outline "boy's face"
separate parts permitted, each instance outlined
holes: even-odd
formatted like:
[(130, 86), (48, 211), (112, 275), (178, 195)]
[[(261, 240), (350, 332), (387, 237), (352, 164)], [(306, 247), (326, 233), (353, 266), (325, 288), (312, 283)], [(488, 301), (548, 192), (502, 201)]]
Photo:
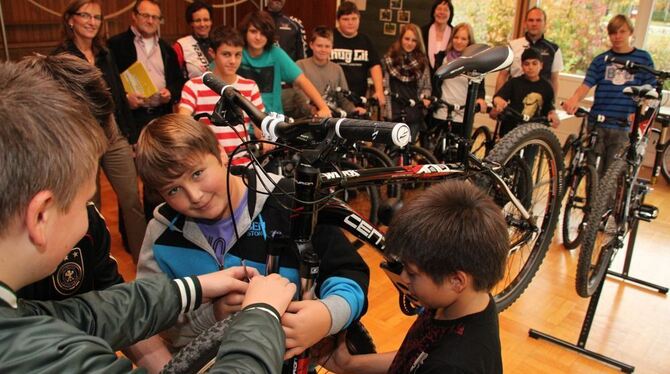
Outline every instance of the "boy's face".
[(47, 274), (52, 273), (61, 262), (68, 252), (70, 252), (76, 243), (83, 238), (88, 229), (88, 221), (87, 204), (92, 198), (96, 190), (96, 177), (93, 173), (79, 189), (67, 210), (63, 212), (59, 210), (56, 206), (51, 206), (53, 218), (46, 234), (46, 250), (45, 252), (48, 257), (48, 265)]
[(339, 29), (341, 33), (345, 36), (350, 37), (356, 36), (359, 28), (360, 20), (360, 15), (353, 13), (352, 14), (342, 15), (338, 20)]
[(612, 45), (612, 49), (616, 51), (626, 51), (630, 46), (630, 41), (632, 33), (628, 26), (624, 24), (623, 26), (619, 28), (616, 32), (609, 34), (609, 38)]
[(439, 284), (437, 283), (427, 274), (418, 269), (416, 265), (409, 263), (404, 263), (403, 271), (401, 275), (402, 280), (407, 284), (410, 291), (419, 301), (421, 305), (430, 309), (446, 308), (456, 300), (458, 294), (451, 289), (448, 279)]
[(263, 50), (268, 41), (265, 35), (261, 31), (251, 24), (250, 24), (246, 34), (246, 39), (249, 50), (253, 56), (262, 53)]
[(208, 154), (198, 158), (190, 170), (164, 187), (160, 191), (161, 195), (172, 208), (178, 212), (192, 218), (214, 220), (221, 219), (228, 208), (228, 203), (226, 189), (226, 183), (227, 177), (226, 168), (214, 155)]
[(333, 47), (333, 43), (330, 39), (321, 37), (316, 35), (315, 41), (310, 42), (310, 48), (312, 49), (315, 60), (321, 63), (325, 63), (325, 62), (329, 61), (331, 52)]
[(534, 59), (528, 59), (523, 61), (522, 62), (522, 69), (527, 78), (531, 80), (535, 80), (539, 78), (540, 74), (543, 64), (540, 60)]
[(241, 63), (243, 46), (233, 46), (225, 44), (221, 44), (217, 49), (215, 54), (210, 47), (209, 53), (213, 57), (216, 71), (220, 77), (225, 77), (235, 75)]

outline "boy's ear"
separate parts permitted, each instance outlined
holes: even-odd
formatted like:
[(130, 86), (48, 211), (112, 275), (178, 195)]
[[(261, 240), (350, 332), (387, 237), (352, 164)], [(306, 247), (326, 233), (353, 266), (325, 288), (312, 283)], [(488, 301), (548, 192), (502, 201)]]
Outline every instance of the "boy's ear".
[(42, 248), (46, 245), (48, 234), (48, 225), (55, 211), (55, 198), (52, 191), (40, 191), (31, 199), (26, 210), (24, 221), (31, 241), (37, 248)]
[(470, 276), (466, 273), (462, 271), (456, 271), (455, 273), (448, 276), (449, 285), (454, 291), (459, 293), (463, 291), (467, 286), (470, 281)]
[(208, 49), (208, 53), (211, 58), (214, 59), (216, 55), (215, 51), (210, 47)]
[(229, 162), (229, 160), (228, 156), (226, 152), (221, 144), (218, 144), (218, 146), (220, 153), (222, 164), (225, 167), (227, 167)]

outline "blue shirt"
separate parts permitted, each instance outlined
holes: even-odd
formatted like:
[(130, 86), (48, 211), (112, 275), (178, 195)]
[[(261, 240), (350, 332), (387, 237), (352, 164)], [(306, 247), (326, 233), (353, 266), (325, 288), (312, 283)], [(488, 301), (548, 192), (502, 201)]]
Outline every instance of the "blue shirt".
[[(597, 86), (595, 92), (594, 103), (591, 109), (591, 113), (597, 115), (603, 115), (607, 118), (625, 119), (636, 110), (636, 105), (632, 99), (624, 95), (622, 91), (626, 87), (647, 84), (656, 85), (656, 80), (654, 76), (646, 72), (638, 72), (632, 74), (625, 70), (619, 65), (605, 62), (605, 56), (611, 56), (621, 60), (628, 60), (640, 65), (654, 67), (653, 61), (649, 53), (640, 49), (634, 49), (630, 52), (622, 54), (609, 50), (595, 57), (588, 69), (583, 83), (589, 87)], [(604, 127), (622, 129), (615, 124), (609, 125), (605, 124)]]

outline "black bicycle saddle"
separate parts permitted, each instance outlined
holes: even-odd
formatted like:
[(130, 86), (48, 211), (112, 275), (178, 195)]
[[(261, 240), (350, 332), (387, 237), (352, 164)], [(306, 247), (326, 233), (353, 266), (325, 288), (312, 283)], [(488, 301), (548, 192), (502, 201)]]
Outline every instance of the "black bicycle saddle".
[(501, 70), (510, 66), (515, 55), (509, 46), (488, 47), (481, 44), (474, 44), (466, 48), (462, 56), (437, 69), (435, 76), (436, 79), (441, 80), (452, 78), (464, 74), (471, 74), (482, 75)]

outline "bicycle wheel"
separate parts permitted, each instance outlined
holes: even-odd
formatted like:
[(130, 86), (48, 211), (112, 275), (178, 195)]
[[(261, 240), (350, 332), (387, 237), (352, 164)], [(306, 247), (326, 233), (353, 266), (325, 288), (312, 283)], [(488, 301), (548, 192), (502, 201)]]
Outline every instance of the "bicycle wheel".
[(562, 189), (563, 193), (567, 193), (567, 189), (570, 184), (571, 175), (569, 174), (577, 169), (577, 165), (573, 165), (574, 160), (576, 155), (576, 151), (574, 143), (577, 138), (576, 134), (570, 134), (567, 138), (562, 148), (564, 160), (565, 171), (563, 180), (564, 182), (564, 188)]
[[(374, 225), (378, 224), (379, 195), (379, 189), (377, 186), (370, 185), (366, 186), (361, 186), (346, 188), (338, 192), (336, 196), (350, 205), (355, 210), (361, 213), (363, 217), (367, 218), (370, 223)], [(355, 170), (362, 169), (361, 165), (347, 160), (340, 160), (338, 163), (338, 167), (342, 170)]]
[(483, 159), (490, 151), (490, 146), (492, 139), (492, 135), (490, 130), (485, 126), (481, 126), (476, 128), (471, 138), (472, 143), (470, 151), (473, 154), (479, 159)]
[[(524, 291), (534, 276), (543, 260), (554, 233), (560, 208), (559, 196), (560, 190), (560, 181), (563, 164), (560, 144), (553, 132), (544, 125), (534, 123), (517, 127), (501, 139), (487, 157), (486, 161), (502, 165), (502, 169), (499, 173), (513, 193), (527, 210), (535, 227), (531, 227), (500, 187), (488, 180), (484, 185), (502, 209), (509, 226), (510, 246), (504, 277), (493, 289), (492, 293), (500, 311), (510, 306)], [(475, 182), (482, 184), (480, 176)]]
[(664, 146), (664, 149), (662, 155), (662, 164), (661, 171), (666, 181), (666, 183), (670, 184), (670, 143), (669, 143)]
[(600, 182), (598, 192), (595, 197), (589, 217), (583, 232), (583, 239), (578, 260), (576, 278), (576, 290), (580, 297), (590, 297), (596, 290), (605, 275), (614, 251), (623, 244), (621, 239), (624, 233), (623, 214), (627, 172), (627, 165), (624, 160), (618, 159), (613, 162)]
[(567, 197), (563, 214), (562, 227), (563, 246), (568, 249), (573, 249), (580, 245), (583, 234), (583, 227), (587, 223), (591, 207), (596, 194), (597, 180), (597, 173), (594, 166), (588, 165), (578, 168), (566, 186), (566, 193)]

